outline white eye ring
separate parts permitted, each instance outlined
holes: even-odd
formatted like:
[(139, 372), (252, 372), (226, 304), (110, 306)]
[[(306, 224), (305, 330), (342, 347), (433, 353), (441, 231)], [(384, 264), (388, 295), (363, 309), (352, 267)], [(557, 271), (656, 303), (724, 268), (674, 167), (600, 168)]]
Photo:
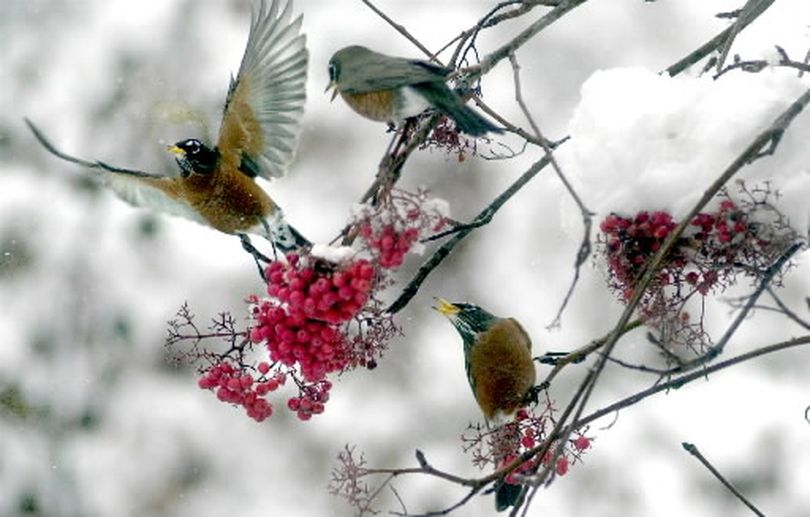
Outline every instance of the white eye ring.
[(187, 153), (192, 154), (196, 154), (200, 151), (201, 147), (198, 141), (194, 140), (190, 140), (186, 143), (186, 147)]

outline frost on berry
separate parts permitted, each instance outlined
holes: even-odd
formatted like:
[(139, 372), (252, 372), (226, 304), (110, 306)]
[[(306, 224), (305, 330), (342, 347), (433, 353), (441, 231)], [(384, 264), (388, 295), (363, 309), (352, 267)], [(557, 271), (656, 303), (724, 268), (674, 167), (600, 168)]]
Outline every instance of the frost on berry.
[(393, 188), (377, 205), (366, 204), (355, 207), (354, 223), (359, 235), (362, 246), (371, 256), (373, 261), (379, 264), (384, 270), (395, 269), (402, 265), (408, 252), (421, 253), (422, 247), (418, 240), (443, 228), (448, 219), (449, 211), (447, 203), (429, 196), (428, 192), (423, 190), (413, 193)]
[[(756, 281), (765, 275), (768, 268), (798, 238), (796, 233), (769, 200), (774, 194), (768, 187), (750, 190), (740, 183), (740, 194), (733, 199), (726, 191), (722, 191), (712, 210), (695, 215), (665, 258), (640, 300), (639, 309), (647, 324), (658, 331), (660, 345), (672, 352), (672, 345), (682, 345), (700, 355), (711, 342), (702, 325), (702, 311), (694, 318), (686, 308), (687, 302), (696, 295), (700, 298), (723, 291), (744, 276)], [(610, 213), (600, 224), (600, 248), (607, 261), (609, 286), (623, 300), (630, 300), (647, 264), (678, 224), (669, 213), (661, 211), (643, 211), (631, 216)]]
[[(496, 470), (504, 468), (512, 464), (522, 455), (530, 451), (535, 454), (504, 477), (505, 483), (520, 484), (522, 477), (534, 474), (541, 468), (549, 468), (555, 471), (557, 475), (564, 475), (570, 466), (581, 461), (583, 453), (591, 447), (591, 439), (584, 434), (586, 430), (581, 431), (566, 442), (558, 456), (559, 440), (548, 444), (549, 433), (554, 427), (554, 410), (552, 401), (547, 398), (543, 407), (525, 408), (518, 410), (512, 420), (499, 427), (489, 428), (480, 424), (470, 425), (462, 437), (464, 451), (472, 454), (473, 464), (481, 469)], [(541, 450), (547, 450), (543, 456), (538, 455)]]

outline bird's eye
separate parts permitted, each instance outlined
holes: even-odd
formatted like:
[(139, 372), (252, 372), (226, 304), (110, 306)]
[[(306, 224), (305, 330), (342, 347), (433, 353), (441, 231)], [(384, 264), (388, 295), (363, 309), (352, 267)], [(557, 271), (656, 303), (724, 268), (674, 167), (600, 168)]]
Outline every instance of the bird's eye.
[(332, 81), (336, 81), (337, 79), (338, 69), (335, 63), (334, 62), (330, 62), (328, 66), (328, 71), (330, 80)]

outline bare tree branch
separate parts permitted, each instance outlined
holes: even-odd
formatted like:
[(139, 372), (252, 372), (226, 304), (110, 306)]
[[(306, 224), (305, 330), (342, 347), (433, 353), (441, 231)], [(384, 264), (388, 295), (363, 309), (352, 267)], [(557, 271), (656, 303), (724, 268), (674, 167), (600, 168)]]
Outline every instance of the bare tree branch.
[(543, 169), (550, 161), (547, 155), (536, 162), (511, 185), (497, 197), (473, 219), (472, 223), (457, 233), (432, 254), (430, 258), (420, 267), (413, 279), (410, 280), (396, 300), (385, 310), (393, 314), (401, 310), (416, 294), (430, 273), (441, 264), (444, 260), (459, 243), (476, 228), (486, 224), (490, 222), (499, 209)]
[(773, 4), (774, 0), (761, 0), (749, 10), (746, 19), (740, 19), (739, 24), (736, 23), (723, 31), (694, 51), (665, 70), (668, 75), (673, 76), (678, 75), (710, 54), (716, 51), (734, 34), (738, 33), (741, 29), (746, 27), (761, 15)]
[(703, 464), (724, 486), (759, 517), (764, 517), (766, 516), (721, 475), (719, 471), (707, 460), (694, 444), (685, 442), (681, 443), (685, 450)]
[(758, 348), (750, 352), (738, 355), (705, 367), (701, 369), (675, 378), (634, 394), (597, 410), (579, 419), (576, 423), (576, 427), (581, 427), (589, 424), (607, 415), (633, 405), (660, 392), (676, 389), (696, 380), (705, 378), (711, 374), (724, 369), (761, 356), (777, 352), (791, 348), (810, 344), (810, 334), (786, 341)]

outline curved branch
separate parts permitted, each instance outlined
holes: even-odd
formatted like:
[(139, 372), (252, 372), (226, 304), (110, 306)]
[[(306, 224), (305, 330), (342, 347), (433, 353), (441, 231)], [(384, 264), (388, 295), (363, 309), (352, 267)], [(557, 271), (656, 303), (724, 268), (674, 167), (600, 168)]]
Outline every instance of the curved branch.
[(691, 53), (677, 62), (667, 68), (664, 72), (671, 76), (678, 75), (713, 52), (717, 50), (738, 33), (761, 15), (773, 4), (775, 0), (759, 0), (759, 3), (747, 10), (747, 15), (738, 19), (738, 21), (733, 24)]
[(608, 405), (588, 415), (577, 420), (573, 425), (577, 428), (585, 426), (611, 413), (635, 404), (660, 392), (679, 388), (698, 379), (703, 379), (713, 373), (729, 367), (764, 355), (799, 346), (810, 344), (810, 335), (800, 337), (763, 347), (728, 359), (687, 374), (680, 376), (637, 393)]
[(466, 225), (449, 240), (433, 253), (429, 259), (421, 266), (412, 280), (408, 283), (399, 296), (385, 311), (394, 314), (401, 310), (416, 294), (426, 279), (435, 268), (439, 266), (455, 247), (468, 235), (475, 229), (488, 223), (502, 206), (544, 168), (550, 161), (549, 156), (544, 156), (530, 167), (511, 185), (478, 214), (470, 224)]

